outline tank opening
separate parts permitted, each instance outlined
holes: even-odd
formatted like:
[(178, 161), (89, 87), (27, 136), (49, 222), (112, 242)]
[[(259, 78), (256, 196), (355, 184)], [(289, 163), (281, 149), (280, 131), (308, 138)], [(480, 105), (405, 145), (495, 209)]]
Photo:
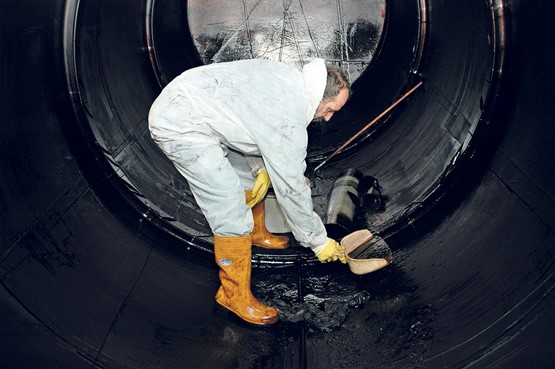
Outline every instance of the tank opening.
[[(473, 23), (458, 22), (457, 39), (448, 42), (440, 58), (427, 49), (427, 10), (423, 1), (387, 2), (380, 0), (340, 3), (333, 1), (275, 3), (269, 0), (242, 6), (227, 2), (177, 2), (159, 0), (148, 4), (145, 23), (148, 59), (140, 59), (136, 45), (129, 45), (124, 35), (115, 31), (118, 25), (110, 22), (92, 30), (79, 25), (97, 22), (99, 5), (80, 5), (75, 27), (67, 27), (66, 49), (75, 51), (75, 58), (66, 59), (68, 78), (77, 95), (76, 110), (81, 111), (83, 130), (90, 133), (90, 141), (101, 148), (96, 154), (106, 160), (106, 173), (115, 173), (123, 183), (120, 190), (133, 205), (160, 229), (203, 251), (211, 252), (212, 234), (184, 180), (150, 139), (146, 121), (149, 107), (164, 84), (186, 69), (205, 63), (257, 57), (277, 59), (299, 65), (314, 57), (323, 57), (347, 71), (352, 81), (353, 94), (346, 106), (327, 124), (310, 124), (306, 174), (314, 185), (313, 199), (316, 212), (325, 218), (329, 195), (337, 175), (347, 168), (354, 168), (365, 176), (379, 179), (381, 210), (367, 212), (356, 220), (358, 225), (386, 238), (409, 225), (440, 198), (448, 185), (449, 176), (462, 166), (470, 144), (478, 145), (479, 132), (488, 122), (482, 115), (485, 105), (492, 105), (497, 75), (492, 75), (500, 59), (496, 32), (501, 21), (485, 7), (469, 7), (459, 10), (472, 15)], [(310, 171), (335, 149), (422, 79), (425, 87), (393, 111), (328, 164), (315, 176)], [(293, 247), (290, 252), (277, 253), (255, 252), (255, 262), (293, 263), (305, 250)], [(470, 74), (451, 75), (450, 70), (465, 66)], [(460, 57), (459, 49), (473, 50)], [(101, 99), (96, 91), (105, 91), (106, 97)], [(115, 63), (111, 60), (129, 60), (131, 63)]]

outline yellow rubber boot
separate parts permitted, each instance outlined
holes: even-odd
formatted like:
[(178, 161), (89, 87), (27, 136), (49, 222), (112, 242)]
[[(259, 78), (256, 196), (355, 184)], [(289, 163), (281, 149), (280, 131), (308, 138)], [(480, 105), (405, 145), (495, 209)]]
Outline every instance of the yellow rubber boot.
[(251, 236), (237, 237), (221, 237), (214, 234), (214, 247), (216, 262), (221, 268), (219, 274), (221, 285), (216, 295), (216, 300), (220, 305), (234, 313), (242, 319), (252, 324), (259, 325), (269, 325), (278, 321), (278, 312), (275, 308), (265, 305), (256, 299), (252, 294), (250, 286), (251, 284)]
[[(261, 247), (269, 249), (284, 249), (288, 247), (289, 239), (286, 237), (278, 236), (273, 234), (268, 231), (265, 225), (265, 208), (264, 201), (261, 201), (252, 208), (252, 212), (254, 223), (253, 229), (251, 234), (252, 238), (252, 244)], [(247, 203), (252, 199), (250, 190), (245, 192)]]

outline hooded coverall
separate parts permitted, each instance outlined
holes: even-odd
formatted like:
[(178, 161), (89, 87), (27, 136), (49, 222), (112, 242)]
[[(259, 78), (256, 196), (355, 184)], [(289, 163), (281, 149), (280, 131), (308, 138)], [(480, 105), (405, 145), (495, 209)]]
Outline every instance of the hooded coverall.
[(307, 129), (323, 96), (327, 75), (324, 59), (316, 59), (304, 66), (302, 71), (281, 62), (253, 59), (207, 65), (191, 69), (183, 73), (167, 85), (152, 105), (149, 115), (149, 128), (153, 139), (187, 180), (195, 199), (214, 234), (226, 237), (245, 236), (251, 233), (253, 226), (252, 211), (246, 204), (244, 190), (251, 189), (257, 169), (265, 167), (271, 180), (273, 188), (286, 220), (296, 240), (316, 253), (326, 246), (327, 234), (322, 221), (313, 210), (310, 188), (305, 177), (308, 136)]

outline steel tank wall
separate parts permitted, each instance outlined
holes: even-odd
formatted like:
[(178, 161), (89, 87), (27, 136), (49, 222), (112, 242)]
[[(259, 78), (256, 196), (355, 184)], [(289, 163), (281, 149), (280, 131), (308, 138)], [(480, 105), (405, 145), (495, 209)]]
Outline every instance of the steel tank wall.
[[(253, 286), (256, 293), (276, 303), (282, 301), (306, 309), (306, 295), (327, 298), (334, 294), (347, 298), (357, 297), (346, 316), (328, 311), (326, 317), (337, 316), (338, 326), (313, 328), (319, 314), (304, 313), (314, 321), (289, 318), (287, 322), (269, 330), (255, 330), (213, 312), (213, 296), (219, 283), (211, 258), (162, 231), (148, 221), (151, 214), (138, 215), (112, 183), (119, 178), (107, 177), (87, 148), (70, 107), (61, 68), (65, 56), (59, 37), (69, 2), (22, 1), (8, 3), (10, 11), (2, 13), (1, 61), (2, 65), (2, 154), (0, 160), (2, 169), (1, 278), (1, 362), (8, 367), (135, 368), (231, 367), (250, 368), (407, 367), (550, 368), (555, 358), (549, 343), (554, 332), (553, 317), (554, 176), (553, 79), (550, 66), (555, 40), (547, 30), (554, 7), (549, 1), (537, 2), (533, 8), (519, 0), (504, 3), (510, 22), (508, 39), (509, 58), (502, 94), (491, 131), (471, 166), (436, 207), (407, 230), (390, 240), (396, 251), (396, 264), (380, 273), (356, 279), (337, 266), (292, 268), (255, 269)], [(148, 64), (129, 59), (129, 72), (149, 74)], [(117, 3), (112, 14), (129, 23), (130, 14), (117, 13)], [(440, 2), (431, 1), (431, 11), (441, 15)], [(142, 78), (147, 95), (156, 93)], [(147, 6), (137, 3), (137, 15)], [(290, 299), (278, 298), (287, 291)], [(82, 26), (96, 29), (97, 23)]]

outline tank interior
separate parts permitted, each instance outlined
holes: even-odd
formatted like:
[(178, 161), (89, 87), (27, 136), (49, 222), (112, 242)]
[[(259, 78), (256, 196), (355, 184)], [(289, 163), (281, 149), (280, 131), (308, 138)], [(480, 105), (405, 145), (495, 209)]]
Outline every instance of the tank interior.
[[(131, 1), (26, 0), (8, 2), (2, 15), (0, 43), (2, 98), (0, 204), (3, 212), (0, 224), (0, 366), (10, 368), (514, 368), (552, 368), (555, 362), (554, 337), (555, 177), (554, 79), (552, 64), (555, 36), (548, 31), (555, 5), (546, 0), (540, 0), (532, 7), (520, 0), (472, 0), (461, 2), (443, 0), (285, 1)], [(213, 297), (219, 285), (210, 230), (183, 178), (150, 139), (147, 122), (148, 109), (162, 88), (181, 72), (198, 65), (247, 58), (267, 58), (300, 65), (318, 56), (343, 69), (352, 83), (352, 98), (331, 122), (310, 125), (307, 176), (312, 182), (315, 211), (324, 218), (335, 178), (349, 167), (379, 181), (384, 207), (360, 206), (351, 228), (367, 228), (387, 241), (393, 252), (393, 263), (381, 271), (359, 277), (342, 265), (318, 264), (311, 252), (295, 244), (285, 250), (253, 249), (252, 293), (280, 310), (281, 322), (267, 329), (256, 329), (217, 309)], [(423, 85), (318, 171), (314, 167), (420, 81)]]

